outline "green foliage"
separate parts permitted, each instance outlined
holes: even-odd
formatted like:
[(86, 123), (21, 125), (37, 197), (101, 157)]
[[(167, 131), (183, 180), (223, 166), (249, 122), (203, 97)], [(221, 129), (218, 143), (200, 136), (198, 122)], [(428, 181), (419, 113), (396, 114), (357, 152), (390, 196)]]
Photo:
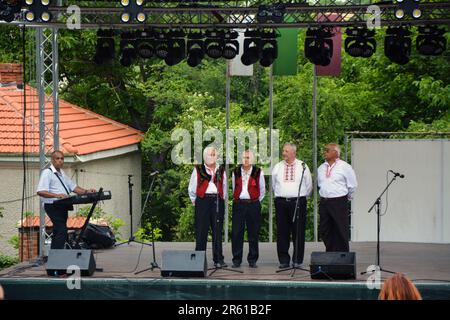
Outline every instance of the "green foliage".
[(136, 239), (137, 240), (143, 242), (152, 242), (152, 234), (154, 238), (154, 241), (158, 241), (158, 240), (162, 239), (162, 232), (160, 228), (156, 227), (154, 227), (153, 231), (153, 235), (152, 233), (152, 227), (151, 223), (148, 222), (143, 225), (143, 227), (139, 228), (137, 232), (136, 231), (134, 235)]
[(0, 270), (7, 268), (18, 263), (19, 261), (18, 257), (13, 257), (5, 255), (1, 255), (0, 253)]
[(17, 235), (13, 235), (8, 241), (8, 242), (14, 249), (18, 250), (19, 248), (19, 236)]

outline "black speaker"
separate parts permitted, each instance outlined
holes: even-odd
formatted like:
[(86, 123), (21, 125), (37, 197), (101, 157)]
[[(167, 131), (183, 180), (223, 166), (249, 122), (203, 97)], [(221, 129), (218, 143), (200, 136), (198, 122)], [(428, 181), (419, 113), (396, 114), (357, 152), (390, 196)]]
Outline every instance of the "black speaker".
[(167, 250), (162, 252), (162, 258), (161, 275), (164, 277), (206, 277), (207, 267), (206, 256), (205, 251), (183, 250)]
[(356, 279), (356, 257), (354, 252), (312, 252), (311, 257), (310, 267), (311, 279)]
[(55, 276), (62, 275), (66, 274), (69, 266), (77, 266), (80, 270), (82, 276), (91, 276), (95, 272), (96, 266), (95, 260), (93, 255), (92, 250), (82, 250), (60, 249), (51, 249), (49, 252), (48, 259), (46, 265), (47, 274), (50, 276)]
[(88, 248), (95, 249), (104, 249), (112, 247), (115, 243), (115, 237), (110, 227), (108, 226), (101, 226), (89, 223), (84, 231), (82, 237), (88, 246)]

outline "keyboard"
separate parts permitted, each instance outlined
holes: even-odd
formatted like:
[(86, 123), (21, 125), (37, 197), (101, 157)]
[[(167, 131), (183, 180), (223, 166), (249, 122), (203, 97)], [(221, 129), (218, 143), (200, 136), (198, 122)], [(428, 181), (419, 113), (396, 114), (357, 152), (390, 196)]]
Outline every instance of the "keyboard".
[(87, 193), (86, 194), (70, 196), (70, 197), (57, 200), (54, 201), (54, 203), (62, 204), (67, 205), (84, 204), (93, 203), (98, 201), (107, 200), (111, 199), (111, 191), (103, 191), (99, 192)]

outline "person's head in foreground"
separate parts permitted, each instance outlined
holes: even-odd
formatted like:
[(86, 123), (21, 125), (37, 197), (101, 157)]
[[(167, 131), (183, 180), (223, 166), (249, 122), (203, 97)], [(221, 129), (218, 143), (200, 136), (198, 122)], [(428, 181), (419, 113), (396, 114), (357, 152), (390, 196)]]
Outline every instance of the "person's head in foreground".
[(379, 300), (423, 300), (418, 290), (412, 282), (404, 275), (400, 273), (398, 273), (393, 276), (384, 282), (379, 295)]

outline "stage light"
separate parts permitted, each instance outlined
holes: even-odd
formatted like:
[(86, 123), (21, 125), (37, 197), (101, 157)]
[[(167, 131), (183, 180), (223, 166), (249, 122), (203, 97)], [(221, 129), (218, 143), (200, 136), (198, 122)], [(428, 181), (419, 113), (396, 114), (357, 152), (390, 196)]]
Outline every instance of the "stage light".
[(0, 21), (2, 20), (6, 22), (12, 22), (15, 18), (16, 14), (20, 12), (21, 8), (21, 1), (17, 0), (0, 0)]
[(243, 53), (241, 57), (241, 62), (245, 65), (251, 65), (255, 63), (261, 59), (261, 39), (259, 31), (251, 30), (247, 30), (244, 34), (246, 38), (244, 40), (243, 49)]
[(137, 56), (135, 46), (136, 37), (134, 32), (124, 32), (121, 34), (120, 51), (120, 56), (119, 61), (122, 66), (129, 67), (134, 61)]
[(320, 28), (309, 28), (307, 31), (305, 41), (305, 55), (313, 64), (317, 65), (326, 66), (330, 64), (332, 59), (333, 51), (333, 42), (331, 38), (333, 35), (330, 30), (322, 27)]
[(419, 7), (420, 0), (397, 0), (396, 3), (397, 5), (394, 10), (394, 14), (397, 19), (402, 19), (406, 17), (407, 16), (414, 17), (412, 18), (417, 19), (422, 16), (422, 12)]
[(371, 57), (376, 50), (376, 42), (374, 38), (375, 30), (369, 30), (365, 27), (351, 27), (346, 29), (347, 36), (344, 43), (345, 50), (348, 54), (354, 57), (362, 57), (366, 58)]
[(274, 30), (271, 32), (262, 32), (261, 35), (261, 55), (260, 64), (264, 67), (268, 67), (275, 61), (278, 56), (278, 48), (276, 38), (277, 36)]
[(206, 54), (210, 57), (214, 59), (218, 59), (218, 58), (222, 57), (223, 53), (224, 45), (224, 33), (223, 31), (213, 30), (207, 30), (206, 33), (206, 38), (207, 38), (205, 42)]
[(164, 57), (165, 62), (168, 66), (172, 66), (177, 64), (181, 62), (185, 58), (186, 54), (185, 32), (181, 31), (170, 31), (168, 34), (169, 41), (168, 42), (168, 52), (165, 58)]
[(228, 31), (230, 32), (225, 32), (224, 36), (225, 42), (222, 55), (225, 59), (234, 59), (239, 52), (239, 44), (238, 40), (236, 40), (239, 36), (237, 31), (231, 31), (233, 32)]
[(386, 32), (385, 40), (384, 45), (384, 50), (385, 54), (392, 62), (403, 65), (409, 62), (409, 57), (411, 53), (411, 42), (410, 33), (407, 29), (400, 27), (389, 27)]
[(127, 23), (131, 21), (135, 20), (141, 23), (145, 22), (147, 18), (146, 14), (144, 12), (144, 0), (120, 0), (120, 2), (122, 6), (124, 11), (121, 15), (121, 20), (123, 23)]
[(285, 12), (285, 6), (282, 2), (277, 4), (267, 5), (260, 5), (258, 8), (258, 12), (256, 18), (259, 23), (265, 23), (269, 22), (278, 23), (282, 23), (283, 21), (284, 16)]
[(423, 55), (432, 56), (436, 56), (442, 54), (446, 49), (446, 38), (444, 37), (445, 31), (444, 29), (440, 29), (435, 26), (423, 26), (418, 28), (419, 34), (416, 39), (416, 47), (419, 53)]
[(25, 14), (25, 19), (30, 22), (34, 21), (41, 22), (50, 22), (53, 17), (49, 10), (49, 7), (53, 1), (49, 0), (25, 0), (26, 9)]
[(167, 33), (163, 32), (159, 32), (155, 33), (155, 54), (158, 58), (163, 59), (167, 58), (168, 52), (168, 42)]
[(94, 58), (94, 62), (98, 64), (102, 64), (107, 63), (114, 59), (115, 51), (114, 30), (103, 30), (99, 29), (97, 32), (97, 37), (96, 52)]
[(204, 48), (203, 34), (200, 32), (196, 33), (192, 33), (188, 34), (187, 49), (187, 53), (188, 55), (187, 60), (187, 64), (192, 67), (195, 67), (200, 64), (205, 55)]
[(147, 29), (139, 33), (137, 40), (136, 41), (136, 49), (137, 53), (140, 57), (144, 59), (148, 59), (152, 57), (153, 56), (155, 52), (153, 40), (153, 32)]

